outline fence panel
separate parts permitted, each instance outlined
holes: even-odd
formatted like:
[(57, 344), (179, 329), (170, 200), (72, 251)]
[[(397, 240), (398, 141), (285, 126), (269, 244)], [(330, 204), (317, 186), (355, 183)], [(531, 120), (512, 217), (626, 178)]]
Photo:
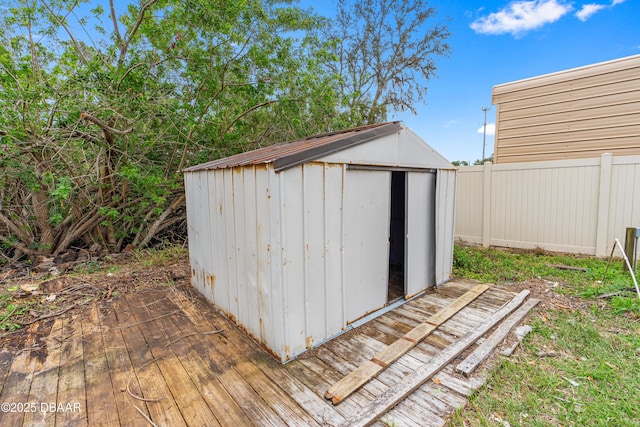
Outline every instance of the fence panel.
[(462, 167), (458, 172), (456, 195), (456, 212), (455, 233), (456, 239), (486, 245), (522, 248), (542, 248), (547, 250), (607, 256), (616, 237), (623, 242), (626, 227), (640, 226), (640, 156), (613, 157), (609, 154), (604, 154), (598, 158), (572, 160), (493, 165), (489, 162), (482, 166)]

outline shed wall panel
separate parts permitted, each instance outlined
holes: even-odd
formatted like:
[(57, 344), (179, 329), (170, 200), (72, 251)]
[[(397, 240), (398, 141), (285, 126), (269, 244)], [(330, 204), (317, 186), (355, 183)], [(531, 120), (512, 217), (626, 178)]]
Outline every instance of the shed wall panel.
[(343, 330), (346, 325), (346, 320), (344, 312), (344, 294), (346, 285), (343, 281), (343, 274), (344, 268), (343, 261), (344, 245), (342, 240), (344, 211), (343, 204), (343, 177), (344, 169), (342, 165), (324, 164), (324, 228), (325, 232), (324, 241), (325, 281), (324, 285), (326, 306), (325, 307), (325, 316), (327, 336), (333, 336)]
[(282, 179), (282, 174), (276, 174), (271, 165), (267, 165), (269, 194), (268, 193), (269, 215), (269, 245), (268, 250), (270, 269), (271, 299), (270, 297), (272, 321), (271, 329), (274, 340), (267, 342), (269, 348), (283, 361), (287, 360), (287, 346), (285, 324), (286, 314), (285, 271), (286, 267), (284, 255), (284, 236), (285, 230), (283, 224), (284, 214), (283, 209), (283, 200), (281, 187)]
[(262, 302), (259, 297), (258, 278), (258, 258), (257, 253), (263, 249), (257, 247), (258, 218), (259, 214), (256, 207), (257, 193), (257, 184), (255, 166), (241, 167), (243, 192), (235, 197), (243, 197), (243, 220), (244, 238), (243, 247), (245, 267), (244, 268), (244, 285), (245, 285), (243, 298), (244, 310), (240, 310), (241, 313), (245, 313), (245, 318), (247, 323), (243, 323), (253, 336), (261, 340), (260, 314), (263, 309)]
[[(201, 291), (204, 296), (210, 300), (215, 300), (214, 292), (217, 276), (211, 272), (215, 271), (216, 257), (215, 253), (217, 246), (212, 241), (212, 237), (214, 233), (211, 227), (202, 230), (200, 237), (200, 255), (202, 258), (202, 265), (204, 276), (204, 286)], [(211, 180), (208, 174), (198, 174), (201, 183), (200, 202), (200, 208), (198, 211), (198, 221), (202, 221), (211, 224), (210, 193), (215, 184)]]
[(232, 210), (235, 237), (234, 254), (236, 272), (235, 295), (235, 300), (237, 309), (236, 316), (238, 322), (248, 328), (250, 324), (247, 301), (247, 292), (249, 269), (250, 267), (247, 262), (246, 230), (245, 217), (246, 212), (244, 195), (245, 193), (243, 168), (239, 168), (232, 169), (232, 188), (233, 212)]
[(254, 175), (256, 191), (255, 207), (256, 217), (256, 243), (257, 279), (258, 319), (259, 335), (261, 342), (269, 345), (274, 342), (274, 316), (272, 312), (272, 291), (273, 285), (271, 281), (270, 233), (271, 221), (270, 209), (269, 172), (266, 166), (256, 166)]
[(213, 260), (213, 269), (211, 273), (215, 275), (214, 288), (214, 298), (213, 302), (226, 313), (230, 313), (231, 308), (230, 297), (230, 284), (229, 261), (227, 251), (229, 240), (228, 234), (230, 230), (228, 228), (225, 213), (225, 182), (223, 169), (208, 172), (209, 180), (209, 194), (211, 198), (209, 202), (209, 219), (213, 232), (210, 239), (211, 244), (215, 246), (212, 254)]
[(323, 341), (327, 336), (327, 315), (326, 308), (328, 302), (325, 287), (326, 280), (325, 251), (326, 230), (325, 225), (325, 187), (324, 164), (307, 164), (302, 166), (303, 174), (303, 191), (302, 195), (304, 206), (304, 276), (306, 325), (305, 338), (305, 348), (309, 348), (315, 344)]
[(227, 241), (226, 252), (228, 280), (227, 284), (229, 291), (229, 309), (227, 313), (233, 321), (237, 321), (239, 313), (238, 304), (238, 249), (236, 229), (236, 220), (234, 194), (234, 174), (232, 169), (225, 169), (223, 172), (224, 192), (223, 209), (223, 215)]
[(304, 264), (305, 260), (304, 221), (304, 193), (302, 167), (296, 167), (280, 172), (283, 219), (282, 223), (283, 235), (283, 277), (285, 297), (285, 337), (288, 348), (287, 353), (290, 357), (305, 350), (305, 342), (308, 319), (306, 309)]

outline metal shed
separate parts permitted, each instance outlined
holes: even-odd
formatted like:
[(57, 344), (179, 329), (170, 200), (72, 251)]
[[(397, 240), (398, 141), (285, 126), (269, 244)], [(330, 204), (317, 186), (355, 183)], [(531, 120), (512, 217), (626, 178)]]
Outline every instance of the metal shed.
[(189, 168), (184, 171), (192, 284), (231, 319), (283, 362), (341, 333), (368, 315), (374, 316), (450, 278), (452, 269), (455, 168), (402, 123), (390, 122), (346, 130), (266, 147)]

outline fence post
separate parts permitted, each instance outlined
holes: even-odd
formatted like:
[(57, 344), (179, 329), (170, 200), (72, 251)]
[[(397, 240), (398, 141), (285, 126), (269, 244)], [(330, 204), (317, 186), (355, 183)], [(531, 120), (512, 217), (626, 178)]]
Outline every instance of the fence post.
[(603, 257), (608, 255), (607, 245), (613, 243), (613, 235), (610, 242), (607, 235), (610, 206), (609, 208), (611, 183), (612, 157), (612, 153), (603, 153), (601, 156), (599, 184), (598, 205), (596, 240), (596, 256)]
[(491, 216), (492, 212), (491, 199), (491, 186), (492, 164), (493, 163), (488, 161), (483, 164), (484, 169), (483, 172), (483, 212), (482, 235), (482, 245), (489, 248), (491, 240)]

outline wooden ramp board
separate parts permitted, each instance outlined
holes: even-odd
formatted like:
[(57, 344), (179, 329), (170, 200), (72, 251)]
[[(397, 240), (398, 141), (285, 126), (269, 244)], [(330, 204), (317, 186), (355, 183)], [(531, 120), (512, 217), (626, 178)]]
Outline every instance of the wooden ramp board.
[(468, 291), (453, 302), (440, 310), (383, 350), (379, 352), (370, 360), (361, 365), (356, 369), (333, 385), (325, 394), (325, 399), (330, 399), (335, 406), (364, 384), (376, 376), (389, 365), (414, 347), (431, 333), (440, 325), (450, 318), (489, 288), (487, 284), (480, 284)]
[(503, 341), (516, 324), (520, 322), (525, 317), (529, 311), (539, 303), (539, 300), (531, 298), (524, 303), (520, 308), (511, 315), (492, 333), (490, 337), (481, 344), (464, 360), (456, 366), (456, 372), (463, 374), (464, 376), (468, 376), (476, 369), (478, 365), (484, 361), (498, 344)]
[(505, 317), (518, 308), (529, 294), (529, 290), (524, 290), (492, 315), (478, 327), (465, 335), (453, 344), (444, 350), (428, 363), (424, 365), (413, 373), (406, 376), (398, 385), (379, 396), (367, 407), (363, 408), (361, 412), (345, 421), (341, 426), (348, 427), (368, 426), (372, 424), (388, 411), (430, 379), (434, 375), (490, 330)]

